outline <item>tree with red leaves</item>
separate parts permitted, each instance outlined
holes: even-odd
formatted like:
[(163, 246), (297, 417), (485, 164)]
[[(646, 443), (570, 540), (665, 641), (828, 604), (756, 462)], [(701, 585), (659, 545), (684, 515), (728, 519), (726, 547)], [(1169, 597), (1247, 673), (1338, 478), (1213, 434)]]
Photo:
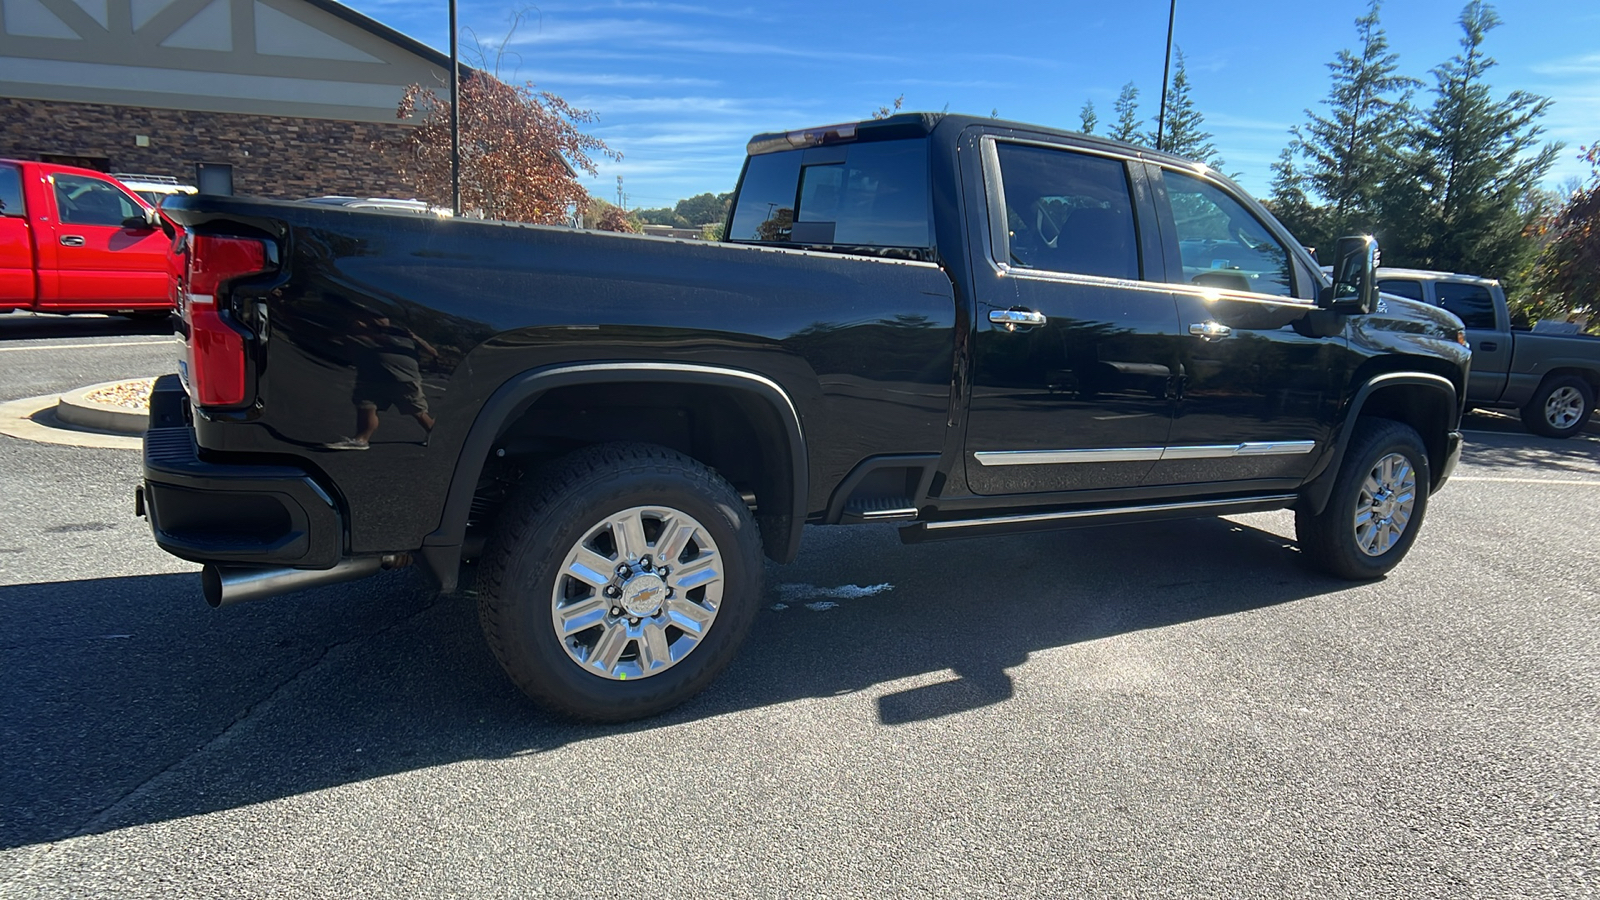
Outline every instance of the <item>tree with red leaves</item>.
[[(596, 120), (592, 111), (576, 109), (554, 93), (536, 90), (531, 82), (515, 87), (483, 71), (469, 71), (460, 83), (461, 127), (460, 189), (463, 212), (488, 219), (559, 225), (588, 202), (588, 194), (577, 181), (577, 171), (597, 175), (594, 155), (620, 161), (621, 155), (579, 128)], [(450, 103), (428, 88), (415, 84), (408, 87), (397, 109), (398, 119), (420, 121), (403, 139), (401, 175), (425, 201), (448, 208), (451, 200)]]
[(1582, 158), (1593, 166), (1589, 180), (1570, 196), (1565, 206), (1550, 222), (1547, 241), (1534, 269), (1532, 298), (1526, 309), (1532, 318), (1562, 320), (1573, 314), (1587, 317), (1589, 331), (1600, 331), (1600, 144), (1583, 149)]

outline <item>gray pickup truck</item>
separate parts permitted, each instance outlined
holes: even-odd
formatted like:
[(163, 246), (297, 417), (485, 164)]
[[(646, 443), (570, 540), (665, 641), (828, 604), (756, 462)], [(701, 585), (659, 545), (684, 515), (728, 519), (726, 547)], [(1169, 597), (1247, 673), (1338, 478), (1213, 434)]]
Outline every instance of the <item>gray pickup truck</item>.
[(1379, 291), (1440, 306), (1461, 318), (1473, 352), (1466, 404), (1473, 407), (1518, 409), (1525, 427), (1535, 434), (1558, 438), (1570, 437), (1584, 428), (1600, 394), (1600, 338), (1578, 335), (1545, 334), (1513, 329), (1502, 288), (1497, 281), (1468, 275), (1386, 267), (1378, 269)]

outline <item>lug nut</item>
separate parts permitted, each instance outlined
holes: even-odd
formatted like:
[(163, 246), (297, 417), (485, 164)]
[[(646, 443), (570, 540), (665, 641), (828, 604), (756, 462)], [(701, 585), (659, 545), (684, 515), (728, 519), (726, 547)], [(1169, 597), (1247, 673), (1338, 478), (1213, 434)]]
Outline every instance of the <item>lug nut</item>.
[(605, 595), (609, 597), (616, 597), (620, 594), (620, 590), (614, 585), (608, 585), (604, 590)]
[(627, 576), (630, 571), (630, 567), (625, 563), (617, 565), (616, 573), (620, 576)]
[(648, 569), (652, 568), (652, 561), (650, 556), (646, 555), (641, 558), (640, 564), (643, 568)]
[(623, 610), (619, 607), (613, 607), (611, 610), (611, 615), (615, 617), (621, 617)]
[(636, 617), (631, 617), (629, 623), (636, 626), (640, 624), (640, 618)]

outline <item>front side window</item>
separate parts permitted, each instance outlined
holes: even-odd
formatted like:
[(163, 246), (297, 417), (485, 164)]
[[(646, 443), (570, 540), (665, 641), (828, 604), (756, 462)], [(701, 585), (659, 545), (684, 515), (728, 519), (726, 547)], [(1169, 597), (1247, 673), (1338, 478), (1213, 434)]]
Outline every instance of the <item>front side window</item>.
[(1397, 280), (1387, 280), (1379, 282), (1378, 286), (1380, 291), (1418, 301), (1424, 301), (1422, 285), (1417, 281)]
[(1165, 169), (1163, 177), (1170, 200), (1182, 263), (1182, 282), (1209, 287), (1286, 297), (1294, 294), (1287, 249), (1243, 205), (1216, 186), (1180, 172)]
[(826, 161), (807, 164), (804, 149), (759, 155), (749, 158), (729, 233), (729, 240), (833, 246), (925, 249), (932, 246), (926, 140), (851, 143), (829, 151)]
[(1125, 164), (1117, 160), (1070, 151), (998, 142), (996, 148), (1004, 194), (1006, 235), (995, 235), (995, 244), (1013, 267), (1132, 280), (1140, 278), (1140, 264), (1131, 193)]
[(1493, 298), (1487, 288), (1477, 285), (1446, 282), (1435, 282), (1435, 292), (1439, 305), (1457, 316), (1467, 329), (1494, 330), (1496, 326)]
[(143, 208), (131, 197), (110, 183), (93, 178), (63, 174), (52, 177), (60, 220), (63, 224), (92, 225), (120, 227), (125, 219), (143, 215)]

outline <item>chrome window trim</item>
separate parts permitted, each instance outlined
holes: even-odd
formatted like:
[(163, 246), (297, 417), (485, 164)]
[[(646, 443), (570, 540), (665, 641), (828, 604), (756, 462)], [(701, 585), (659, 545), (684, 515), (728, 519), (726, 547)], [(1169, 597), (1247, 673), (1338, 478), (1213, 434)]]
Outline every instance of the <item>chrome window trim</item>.
[(1015, 515), (981, 519), (956, 520), (924, 523), (923, 527), (929, 531), (997, 525), (1008, 525), (1102, 517), (1149, 512), (1153, 513), (1218, 508), (1245, 504), (1276, 503), (1289, 504), (1298, 499), (1298, 494), (1277, 494), (1272, 495), (1112, 508)]
[(1215, 459), (1254, 456), (1301, 455), (1312, 452), (1316, 446), (1316, 441), (1272, 441), (1217, 445), (1193, 445), (1169, 447), (1117, 448), (1078, 450), (1011, 451), (982, 451), (973, 453), (976, 460), (983, 466), (1043, 465), (1094, 462), (1132, 462), (1187, 459)]

